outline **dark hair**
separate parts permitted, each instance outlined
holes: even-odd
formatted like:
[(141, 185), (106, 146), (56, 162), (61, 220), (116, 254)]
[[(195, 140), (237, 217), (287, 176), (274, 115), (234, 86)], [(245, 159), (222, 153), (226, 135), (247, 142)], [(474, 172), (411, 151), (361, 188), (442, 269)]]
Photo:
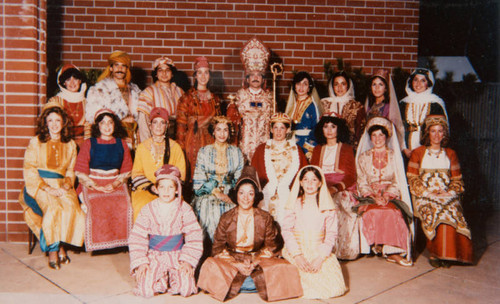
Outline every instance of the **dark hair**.
[[(306, 166), (301, 172), (299, 176), (299, 181), (302, 181), (306, 173), (311, 172), (313, 172), (315, 175), (321, 182), (322, 183), (324, 182), (322, 178), (321, 174), (317, 168), (313, 166)], [(301, 185), (297, 196), (302, 198), (304, 195), (304, 191)], [(317, 194), (316, 201), (319, 206), (319, 191)], [(302, 202), (303, 204), (303, 199)]]
[[(430, 127), (428, 128), (424, 126), (424, 130), (422, 131), (423, 135), (420, 141), (421, 145), (428, 146), (426, 147), (430, 146), (430, 144), (429, 131)], [(449, 128), (443, 126), (443, 134), (443, 138), (441, 142), (441, 147), (448, 147), (450, 138), (449, 133)], [(440, 125), (442, 126), (443, 125), (439, 124)], [(431, 128), (433, 126), (432, 124)]]
[(73, 121), (69, 117), (65, 111), (60, 107), (55, 106), (45, 109), (38, 118), (37, 123), (36, 135), (37, 135), (40, 142), (44, 143), (50, 140), (50, 132), (47, 125), (47, 118), (51, 113), (55, 113), (59, 115), (62, 119), (62, 127), (60, 135), (60, 140), (64, 143), (68, 143), (73, 137)]
[(351, 89), (350, 88), (350, 78), (345, 71), (341, 71), (334, 73), (331, 77), (328, 83), (331, 83), (333, 89), (334, 83), (335, 78), (339, 77), (343, 77), (346, 81), (347, 85), (347, 90)]
[(375, 96), (374, 96), (371, 88), (374, 80), (377, 78), (381, 80), (384, 84), (386, 89), (384, 93), (384, 98), (383, 103), (388, 104), (390, 101), (390, 96), (389, 87), (386, 81), (383, 77), (377, 76), (375, 76), (370, 79), (370, 83), (369, 87), (368, 94), (369, 107), (373, 107), (372, 106), (375, 102)]
[(81, 81), (81, 83), (85, 82), (85, 78), (84, 76), (78, 69), (74, 68), (70, 68), (66, 70), (59, 76), (59, 85), (64, 88), (66, 88), (65, 83), (65, 81), (72, 77)]
[[(234, 130), (232, 123), (228, 122), (225, 124), (227, 124), (229, 133), (226, 142), (230, 143), (232, 140), (234, 136), (235, 131)], [(208, 127), (208, 131), (211, 136), (215, 138), (214, 132), (215, 130), (216, 125), (220, 123), (212, 124), (214, 123), (210, 123)]]
[(314, 87), (314, 81), (308, 72), (304, 71), (299, 71), (301, 72), (296, 73), (292, 81), (292, 89), (295, 94), (297, 94), (295, 86), (296, 86), (296, 84), (301, 82), (302, 80), (307, 79), (309, 83), (308, 94), (309, 95), (311, 94)]
[(256, 207), (258, 204), (263, 198), (263, 194), (258, 188), (254, 181), (250, 179), (245, 179), (236, 185), (236, 187), (230, 190), (229, 195), (229, 196), (233, 202), (237, 205), (238, 205), (237, 196), (239, 189), (242, 185), (248, 184), (252, 185), (254, 189), (254, 194), (255, 192), (253, 207)]
[(413, 74), (412, 73), (408, 79), (408, 87), (413, 91), (414, 91), (412, 83), (416, 75), (422, 75), (426, 78), (427, 82), (429, 88), (433, 86), (433, 82), (431, 80), (428, 75), (429, 71), (424, 69), (417, 69)]
[[(271, 123), (270, 137), (272, 140), (273, 136), (273, 135), (271, 131), (276, 122), (272, 122), (274, 123)], [(291, 123), (283, 123), (287, 129), (291, 128)]]
[(349, 143), (350, 137), (350, 133), (345, 120), (341, 118), (337, 117), (327, 116), (323, 116), (318, 123), (315, 128), (314, 133), (318, 144), (323, 145), (327, 143), (327, 139), (324, 135), (323, 128), (327, 123), (333, 123), (337, 128), (337, 141), (343, 143)]
[[(172, 77), (170, 81), (171, 83), (174, 82), (174, 77), (177, 72), (177, 70), (175, 66), (169, 64), (165, 64), (170, 68), (172, 75)], [(151, 74), (153, 81), (154, 84), (158, 79), (157, 75), (159, 66), (157, 66), (152, 72)]]
[(163, 159), (163, 164), (168, 164), (170, 157), (170, 147), (168, 131), (169, 121), (162, 118), (163, 117), (157, 116), (159, 117), (155, 117), (151, 122), (152, 123), (154, 119), (159, 118), (163, 119), (165, 122), (166, 126), (165, 134), (164, 135), (165, 149)]
[[(245, 80), (243, 85), (246, 89), (247, 88), (251, 85), (249, 85), (249, 81), (250, 73), (249, 73), (245, 76)], [(260, 72), (259, 73), (262, 77), (262, 79), (263, 81), (261, 86), (265, 89), (266, 87), (266, 83), (265, 74)]]
[[(213, 75), (211, 70), (209, 68), (209, 80), (207, 84), (207, 89), (210, 89), (211, 85), (212, 85), (212, 81)], [(198, 82), (196, 78), (197, 70), (195, 70), (193, 74), (194, 84), (193, 88), (196, 90), (197, 90)]]
[(378, 130), (382, 130), (380, 131), (387, 137), (385, 138), (389, 138), (389, 134), (388, 130), (384, 127), (380, 125), (373, 125), (368, 129), (368, 133), (371, 138), (372, 133)]
[(94, 123), (91, 128), (91, 136), (95, 138), (99, 138), (101, 135), (99, 128), (99, 124), (104, 118), (106, 116), (110, 117), (113, 121), (114, 125), (114, 130), (112, 136), (116, 138), (120, 138), (122, 139), (128, 137), (128, 134), (118, 117), (114, 114), (107, 112), (101, 114), (97, 116)]

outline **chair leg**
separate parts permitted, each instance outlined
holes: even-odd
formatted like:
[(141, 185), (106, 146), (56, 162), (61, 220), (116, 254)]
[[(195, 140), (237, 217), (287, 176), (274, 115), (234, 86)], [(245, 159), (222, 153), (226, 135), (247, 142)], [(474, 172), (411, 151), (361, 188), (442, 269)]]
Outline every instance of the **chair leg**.
[(28, 241), (29, 245), (28, 249), (28, 253), (31, 255), (36, 245), (37, 241), (37, 239), (33, 232), (28, 227)]

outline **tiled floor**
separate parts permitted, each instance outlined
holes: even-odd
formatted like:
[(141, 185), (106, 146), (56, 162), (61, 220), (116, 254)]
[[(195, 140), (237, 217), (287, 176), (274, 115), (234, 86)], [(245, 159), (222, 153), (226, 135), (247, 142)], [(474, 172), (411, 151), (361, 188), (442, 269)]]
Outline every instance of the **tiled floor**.
[[(309, 300), (297, 299), (279, 303), (440, 303), (500, 303), (500, 264), (496, 260), (500, 255), (500, 213), (496, 212), (486, 218), (479, 217), (479, 229), (484, 233), (479, 233), (475, 243), (478, 261), (476, 266), (453, 266), (448, 269), (434, 269), (427, 263), (426, 252), (417, 257), (414, 267), (406, 268), (386, 262), (379, 257), (363, 257), (355, 261), (342, 263), (345, 279), (350, 289), (348, 293), (342, 297), (325, 300)], [(203, 293), (187, 298), (167, 295), (160, 295), (148, 300), (132, 295), (133, 280), (129, 275), (129, 261), (128, 254), (123, 252), (111, 254), (70, 253), (72, 260), (71, 264), (65, 265), (58, 272), (47, 268), (47, 259), (37, 246), (32, 255), (27, 255), (27, 244), (0, 243), (0, 303), (183, 303), (219, 303)], [(265, 303), (255, 294), (241, 294), (228, 303)]]

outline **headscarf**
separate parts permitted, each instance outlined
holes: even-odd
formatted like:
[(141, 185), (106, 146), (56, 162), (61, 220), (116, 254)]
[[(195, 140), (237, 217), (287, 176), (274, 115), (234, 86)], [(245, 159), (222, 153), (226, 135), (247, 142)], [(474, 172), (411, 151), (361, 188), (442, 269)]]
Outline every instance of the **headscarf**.
[[(328, 84), (329, 97), (321, 99), (321, 101), (323, 108), (323, 112), (331, 112), (335, 110), (331, 106), (336, 104), (340, 104), (344, 105), (351, 100), (355, 100), (354, 86), (351, 78), (346, 75), (337, 75), (336, 77), (332, 77)], [(334, 92), (333, 86), (334, 80), (338, 77), (344, 77), (349, 84), (349, 88), (347, 92), (342, 96), (336, 96)], [(330, 108), (327, 108), (327, 105), (330, 105)], [(337, 114), (342, 115), (342, 112)]]
[(152, 122), (155, 118), (160, 117), (166, 121), (167, 123), (169, 120), (169, 115), (168, 111), (164, 108), (160, 107), (156, 107), (152, 109), (150, 113), (150, 121)]
[(127, 84), (130, 83), (132, 75), (131, 74), (130, 69), (131, 63), (131, 59), (129, 55), (125, 52), (118, 50), (110, 54), (108, 58), (108, 65), (104, 71), (99, 77), (97, 81), (99, 82), (100, 81), (106, 78), (111, 76), (111, 72), (110, 68), (115, 62), (119, 62), (127, 66), (128, 67), (125, 80)]
[(326, 180), (324, 174), (320, 168), (313, 165), (309, 165), (302, 168), (297, 174), (294, 181), (289, 197), (285, 206), (286, 209), (293, 209), (297, 203), (300, 187), (301, 187), (300, 182), (300, 178), (302, 171), (307, 168), (312, 167), (318, 170), (321, 176), (321, 184), (319, 192), (319, 196), (318, 207), (320, 211), (331, 210), (336, 210), (335, 205), (326, 185)]
[(175, 66), (174, 62), (169, 58), (165, 56), (163, 56), (158, 58), (154, 61), (154, 62), (152, 66), (154, 71), (159, 65), (161, 65), (162, 64), (170, 66)]
[[(427, 103), (432, 103), (434, 102), (439, 104), (443, 109), (447, 118), (448, 118), (445, 105), (443, 100), (438, 96), (432, 93), (435, 82), (434, 74), (429, 69), (419, 68), (414, 70), (408, 79), (406, 85), (405, 89), (407, 96), (401, 100), (401, 102), (410, 103), (420, 104)], [(426, 91), (420, 93), (416, 93), (412, 88), (411, 78), (412, 79), (418, 74), (423, 75), (429, 78), (433, 85), (428, 87)]]
[(85, 99), (85, 94), (87, 87), (86, 83), (82, 81), (80, 86), (80, 90), (77, 92), (72, 92), (63, 87), (60, 83), (61, 82), (61, 78), (60, 78), (63, 74), (64, 72), (70, 69), (75, 69), (79, 72), (80, 72), (79, 68), (72, 64), (64, 64), (66, 65), (62, 66), (57, 75), (57, 83), (60, 90), (60, 92), (56, 95), (58, 96), (70, 103), (75, 103), (80, 102)]

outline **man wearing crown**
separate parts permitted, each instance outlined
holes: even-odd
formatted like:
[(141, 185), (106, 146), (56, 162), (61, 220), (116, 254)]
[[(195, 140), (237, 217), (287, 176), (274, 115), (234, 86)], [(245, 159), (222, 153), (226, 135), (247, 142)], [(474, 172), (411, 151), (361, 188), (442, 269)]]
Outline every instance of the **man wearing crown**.
[[(269, 61), (270, 53), (266, 46), (258, 39), (254, 37), (245, 44), (240, 53), (240, 57), (245, 69), (245, 78), (243, 88), (237, 92), (236, 101), (236, 107), (240, 118), (239, 125), (240, 139), (239, 146), (243, 153), (246, 160), (249, 161), (252, 159), (255, 149), (261, 144), (266, 142), (269, 138), (270, 130), (270, 118), (272, 114), (272, 93), (266, 88), (264, 77), (267, 66)], [(232, 116), (230, 113), (231, 105), (228, 110), (228, 116)]]

